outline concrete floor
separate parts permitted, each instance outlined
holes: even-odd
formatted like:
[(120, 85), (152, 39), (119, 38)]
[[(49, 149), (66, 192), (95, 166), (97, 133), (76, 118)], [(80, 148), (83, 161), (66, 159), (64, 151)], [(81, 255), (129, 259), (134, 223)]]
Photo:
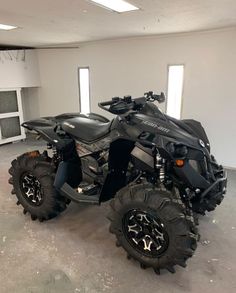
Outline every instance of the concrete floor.
[(16, 198), (10, 194), (11, 188), (8, 183), (8, 169), (12, 160), (18, 155), (28, 150), (40, 148), (41, 142), (36, 142), (36, 147), (30, 142), (5, 145), (0, 147), (0, 293), (7, 293), (13, 292), (22, 293), (48, 293), (87, 292), (91, 293), (104, 292), (128, 293), (161, 292), (198, 292), (236, 292), (236, 193), (236, 172), (229, 171), (228, 193), (222, 205), (214, 212), (209, 214), (200, 220), (200, 227), (201, 239), (194, 257), (188, 261), (188, 267), (185, 269), (178, 267), (175, 275), (162, 271), (161, 276), (155, 275), (152, 270), (141, 270), (136, 262), (126, 260), (126, 254), (122, 249), (115, 246), (115, 239), (108, 231), (108, 221), (106, 217), (110, 205), (105, 204), (100, 207), (72, 205), (62, 215), (55, 219), (44, 223), (32, 222), (29, 215), (24, 216), (20, 207), (16, 206)]

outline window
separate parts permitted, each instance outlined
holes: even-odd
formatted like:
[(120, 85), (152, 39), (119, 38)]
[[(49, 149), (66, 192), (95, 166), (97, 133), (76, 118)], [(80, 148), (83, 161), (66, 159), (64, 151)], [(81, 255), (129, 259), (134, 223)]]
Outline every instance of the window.
[(13, 89), (0, 89), (0, 145), (2, 144), (11, 142), (25, 138), (25, 133), (24, 129), (20, 126), (23, 122), (23, 112), (22, 108), (21, 89), (17, 88)]
[(168, 67), (168, 82), (167, 103), (167, 115), (171, 116), (177, 119), (180, 119), (181, 117), (182, 99), (183, 87), (184, 69), (184, 65), (171, 65), (169, 66)]
[(86, 113), (90, 113), (90, 83), (89, 72), (89, 68), (79, 68), (78, 72), (79, 76), (79, 86), (80, 104), (80, 112), (86, 114)]

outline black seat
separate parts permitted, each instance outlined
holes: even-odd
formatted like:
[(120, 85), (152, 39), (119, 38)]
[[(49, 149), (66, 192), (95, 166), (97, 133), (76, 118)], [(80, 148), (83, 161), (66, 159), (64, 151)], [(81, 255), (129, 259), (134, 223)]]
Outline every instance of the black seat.
[(63, 122), (62, 125), (62, 129), (76, 138), (77, 138), (83, 141), (88, 142), (90, 143), (99, 139), (109, 133), (111, 124), (112, 122), (110, 121), (105, 123), (100, 121), (87, 118), (80, 117), (76, 117), (76, 118), (69, 119)]

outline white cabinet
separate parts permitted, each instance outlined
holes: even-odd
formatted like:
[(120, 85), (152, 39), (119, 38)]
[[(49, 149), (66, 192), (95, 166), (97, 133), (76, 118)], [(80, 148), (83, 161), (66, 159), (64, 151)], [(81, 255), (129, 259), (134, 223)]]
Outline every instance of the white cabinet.
[(12, 88), (10, 89), (0, 89), (0, 145), (6, 143), (12, 142), (18, 140), (25, 139), (25, 133), (24, 128), (20, 127), (23, 121), (22, 98), (21, 97), (21, 88)]

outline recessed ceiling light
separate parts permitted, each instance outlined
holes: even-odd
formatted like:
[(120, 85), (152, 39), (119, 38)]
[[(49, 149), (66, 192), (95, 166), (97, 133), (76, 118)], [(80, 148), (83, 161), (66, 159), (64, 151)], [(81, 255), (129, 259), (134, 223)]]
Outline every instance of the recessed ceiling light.
[(103, 6), (103, 7), (120, 13), (125, 12), (137, 10), (139, 10), (139, 8), (123, 0), (92, 0), (90, 1), (94, 2), (99, 5)]
[(18, 28), (15, 26), (3, 24), (0, 24), (0, 30), (10, 30)]

